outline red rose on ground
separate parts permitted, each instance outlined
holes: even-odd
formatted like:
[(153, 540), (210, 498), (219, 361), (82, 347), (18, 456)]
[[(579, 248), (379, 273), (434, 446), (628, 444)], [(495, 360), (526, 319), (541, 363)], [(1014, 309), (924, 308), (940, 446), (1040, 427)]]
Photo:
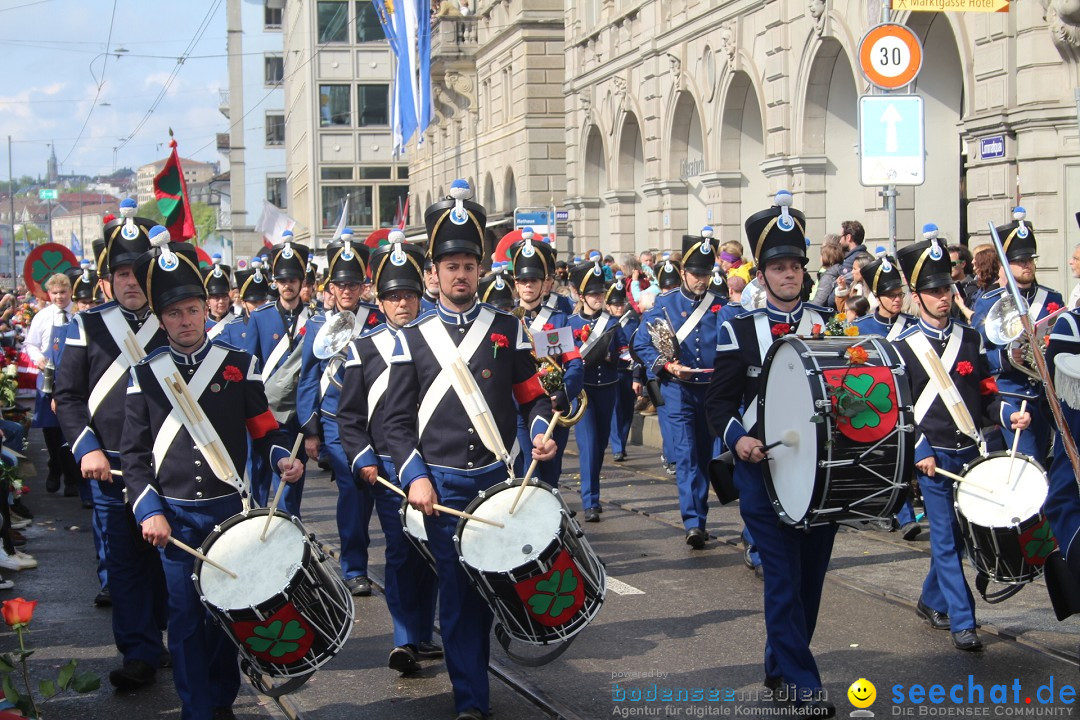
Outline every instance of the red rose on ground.
[(774, 337), (781, 337), (791, 332), (791, 328), (790, 324), (784, 323), (778, 323), (771, 328), (771, 332)]
[(224, 380), (234, 382), (242, 381), (244, 377), (241, 370), (235, 366), (229, 365), (224, 369), (223, 376)]
[(957, 364), (956, 369), (958, 374), (962, 376), (966, 376), (971, 374), (974, 369), (972, 364), (968, 361), (962, 361)]
[(5, 623), (13, 628), (24, 626), (28, 624), (32, 619), (34, 611), (38, 601), (28, 601), (20, 597), (12, 600), (8, 600), (4, 601), (0, 609)]

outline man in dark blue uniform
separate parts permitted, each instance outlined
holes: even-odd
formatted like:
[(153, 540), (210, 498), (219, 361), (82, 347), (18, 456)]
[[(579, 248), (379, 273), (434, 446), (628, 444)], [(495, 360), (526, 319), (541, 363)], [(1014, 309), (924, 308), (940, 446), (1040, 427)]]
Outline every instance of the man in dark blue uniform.
[[(917, 323), (917, 319), (901, 311), (904, 299), (904, 284), (896, 260), (890, 256), (884, 256), (864, 265), (860, 270), (863, 281), (879, 301), (878, 308), (872, 313), (856, 319), (853, 324), (859, 331), (859, 336), (878, 335), (890, 341), (895, 341), (906, 328)], [(910, 496), (894, 517), (904, 540), (914, 540), (921, 532), (921, 527), (916, 521)]]
[[(712, 455), (713, 437), (707, 425), (704, 402), (717, 345), (717, 314), (721, 306), (721, 299), (709, 290), (716, 253), (712, 227), (705, 226), (701, 236), (683, 236), (682, 284), (679, 290), (658, 295), (654, 308), (643, 315), (642, 327), (651, 321), (668, 320), (676, 335), (677, 351), (675, 358), (662, 356), (653, 343), (647, 330), (636, 334), (634, 349), (651, 377), (659, 379), (664, 403), (657, 411), (665, 443), (670, 443), (670, 456), (665, 448), (666, 460), (675, 462), (681, 515), (686, 533), (686, 543), (694, 549), (703, 549), (707, 537), (706, 526), (708, 490), (706, 467)], [(666, 272), (667, 260), (659, 271), (662, 277)]]
[(835, 524), (800, 531), (780, 523), (767, 493), (760, 464), (766, 457), (756, 429), (758, 396), (766, 390), (760, 378), (764, 355), (776, 337), (789, 333), (809, 335), (815, 324), (823, 326), (831, 311), (802, 303), (801, 296), (805, 263), (805, 216), (790, 206), (792, 197), (786, 190), (776, 194), (776, 205), (748, 217), (744, 227), (757, 269), (757, 279), (766, 291), (767, 307), (747, 312), (722, 324), (719, 333), (714, 372), (705, 403), (709, 423), (735, 456), (734, 480), (740, 493), (740, 511), (764, 567), (765, 653), (765, 687), (775, 691), (786, 685), (792, 688), (798, 711), (812, 717), (834, 716), (836, 708), (821, 698), (821, 678), (810, 647), (836, 528)]
[[(953, 480), (935, 474), (937, 467), (957, 474), (986, 447), (979, 429), (983, 417), (997, 417), (1002, 425), (1017, 429), (1027, 428), (1031, 418), (1001, 399), (987, 363), (987, 356), (976, 330), (950, 318), (953, 292), (950, 256), (933, 232), (928, 230), (929, 239), (901, 249), (897, 255), (920, 309), (919, 321), (902, 333), (894, 344), (906, 364), (913, 398), (917, 438), (914, 450), (917, 475), (930, 525), (932, 562), (917, 607), (917, 614), (937, 629), (949, 629), (956, 649), (978, 652), (984, 647), (977, 635), (973, 598), (963, 572), (961, 533), (954, 509)], [(949, 408), (941, 397), (957, 393), (962, 400), (961, 408)], [(935, 378), (947, 378), (947, 386)]]
[(232, 289), (231, 281), (232, 273), (231, 267), (221, 263), (221, 254), (214, 253), (212, 267), (202, 269), (203, 283), (208, 295), (207, 331), (208, 337), (212, 340), (217, 338), (226, 328), (236, 316), (233, 311), (230, 293)]
[[(569, 314), (560, 309), (559, 298), (564, 297), (552, 292), (545, 301), (544, 293), (554, 272), (555, 254), (551, 246), (535, 237), (529, 227), (522, 230), (522, 240), (511, 245), (509, 253), (518, 300), (515, 314), (519, 315), (529, 332), (529, 337), (567, 326)], [(575, 348), (552, 359), (563, 371), (563, 390), (555, 393), (556, 406), (566, 414), (571, 414), (570, 402), (576, 400), (583, 389), (582, 362)], [(555, 457), (538, 465), (536, 475), (542, 482), (557, 488), (561, 474), (563, 454), (570, 436), (569, 427), (560, 422), (551, 435), (557, 446)], [(515, 460), (515, 474), (522, 478), (531, 460), (527, 449), (531, 446), (530, 434), (523, 418), (518, 416), (517, 442), (521, 450)]]
[(338, 482), (358, 482), (371, 490), (386, 539), (386, 571), (385, 596), (393, 623), (394, 646), (387, 665), (398, 672), (411, 673), (420, 669), (419, 658), (441, 658), (442, 650), (432, 642), (435, 606), (437, 597), (436, 578), (427, 561), (404, 535), (400, 496), (376, 482), (378, 475), (396, 484), (397, 478), (384, 429), (385, 404), (382, 400), (388, 388), (389, 367), (398, 331), (418, 316), (423, 284), (423, 249), (405, 242), (403, 232), (391, 231), (388, 243), (372, 252), (371, 269), (379, 305), (387, 322), (365, 329), (363, 335), (350, 345), (341, 380), (341, 396), (337, 409), (337, 423), (345, 456), (351, 458), (352, 473)]
[[(991, 343), (986, 335), (985, 320), (991, 308), (1008, 293), (1008, 288), (999, 288), (983, 294), (975, 304), (972, 323), (982, 336), (991, 373), (996, 376), (999, 391), (1017, 407), (1026, 399), (1028, 411), (1032, 419), (1031, 431), (1022, 433), (1018, 450), (1042, 462), (1048, 454), (1052, 428), (1043, 385), (1032, 365), (1028, 367), (1028, 372), (1018, 369), (1014, 364), (1027, 365), (1019, 350), (1012, 346), (1004, 347)], [(1036, 279), (1037, 244), (1033, 229), (1026, 219), (1024, 208), (1016, 207), (1013, 214), (1014, 222), (997, 228), (1009, 263), (1009, 268), (1028, 306), (1028, 314), (1034, 323), (1065, 305), (1061, 293), (1039, 284)], [(1006, 446), (1012, 447), (1014, 432), (1006, 426), (1001, 430)], [(1043, 324), (1040, 334), (1040, 340), (1048, 328)]]
[(599, 522), (601, 509), (599, 483), (604, 454), (608, 445), (615, 408), (618, 358), (627, 352), (628, 342), (622, 332), (622, 326), (605, 310), (606, 284), (601, 264), (602, 258), (599, 252), (593, 252), (589, 261), (574, 266), (570, 272), (571, 286), (579, 300), (580, 309), (568, 319), (584, 368), (584, 385), (588, 402), (581, 419), (575, 427), (575, 435), (580, 455), (581, 496), (585, 522)]
[[(211, 620), (192, 583), (194, 557), (167, 543), (171, 535), (193, 548), (201, 545), (217, 525), (241, 511), (248, 489), (235, 471), (247, 463), (248, 444), (269, 458), (285, 482), (296, 482), (304, 471), (301, 461), (289, 457), (288, 440), (269, 411), (254, 357), (238, 348), (209, 341), (205, 330), (206, 296), (194, 247), (188, 243), (169, 243), (166, 229), (158, 225), (149, 232), (154, 249), (135, 260), (135, 272), (168, 336), (168, 345), (153, 350), (131, 370), (121, 451), (125, 479), (144, 538), (159, 548), (168, 586), (170, 601), (168, 640), (174, 663), (174, 682), (182, 703), (181, 720), (230, 720), (240, 680), (236, 649), (221, 627)], [(166, 392), (167, 379), (178, 375), (201, 408), (222, 448), (227, 454), (231, 477), (217, 477), (190, 433), (185, 419), (178, 423), (169, 420), (183, 414), (172, 392)]]
[(253, 311), (266, 304), (268, 295), (268, 279), (263, 270), (261, 260), (252, 260), (247, 269), (235, 271), (235, 279), (240, 308), (219, 337), (225, 342), (245, 350), (254, 354), (256, 337), (254, 327), (250, 320)]
[[(626, 459), (626, 450), (637, 394), (634, 388), (633, 370), (635, 363), (632, 357), (627, 353), (618, 357), (615, 408), (611, 421), (610, 442), (614, 461), (620, 462)], [(606, 290), (605, 307), (621, 328), (624, 337), (629, 344), (640, 323), (640, 317), (627, 300), (625, 275), (619, 270), (615, 275), (615, 282)]]
[[(490, 710), (487, 667), (492, 613), (486, 601), (473, 586), (460, 563), (454, 545), (456, 518), (433, 514), (436, 501), (462, 511), (481, 491), (508, 478), (504, 462), (514, 439), (518, 412), (529, 419), (533, 457), (544, 462), (555, 455), (555, 442), (543, 438), (553, 408), (540, 383), (528, 340), (520, 320), (476, 301), (486, 216), (482, 207), (470, 201), (471, 191), (466, 181), (456, 179), (451, 187), (451, 196), (428, 207), (425, 219), (440, 292), (439, 304), (400, 331), (391, 364), (384, 426), (390, 454), (412, 505), (426, 514), (425, 525), (438, 571), (440, 623), (458, 720), (483, 720)], [(499, 432), (487, 448), (461, 397), (483, 399)], [(471, 381), (452, 370), (465, 364)]]
[(1072, 464), (1066, 452), (1061, 432), (1068, 431), (1074, 440), (1080, 436), (1080, 352), (1080, 309), (1073, 309), (1057, 318), (1050, 336), (1046, 356), (1048, 367), (1061, 403), (1061, 407), (1067, 427), (1058, 429), (1049, 476), (1049, 490), (1044, 509), (1059, 547), (1074, 578), (1080, 582), (1080, 552), (1072, 552), (1080, 533), (1080, 491)]
[(515, 305), (514, 288), (510, 281), (507, 263), (492, 263), (491, 271), (478, 282), (478, 297), (481, 303), (485, 303), (505, 312), (510, 312)]
[(320, 331), (341, 312), (351, 312), (354, 316), (353, 336), (380, 322), (376, 308), (360, 301), (361, 286), (367, 274), (368, 247), (355, 241), (351, 229), (345, 227), (339, 239), (328, 244), (327, 251), (330, 290), (334, 298), (334, 307), (313, 315), (307, 326), (303, 341), (301, 370), (297, 393), (297, 406), (308, 458), (318, 462), (321, 438), (327, 452), (333, 478), (337, 486), (338, 496), (336, 515), (341, 546), (340, 559), (342, 574), (351, 593), (357, 596), (369, 596), (372, 591), (368, 575), (369, 524), (374, 505), (372, 495), (368, 487), (355, 484), (348, 459), (339, 437), (339, 426), (336, 420), (339, 393), (328, 373), (329, 358), (320, 359), (314, 356), (315, 339)]
[[(308, 247), (292, 241), (292, 232), (287, 230), (283, 235), (282, 242), (273, 248), (270, 263), (270, 273), (279, 294), (276, 302), (260, 307), (251, 314), (248, 333), (254, 336), (245, 347), (259, 359), (265, 388), (271, 410), (285, 431), (294, 435), (301, 431), (297, 416), (296, 393), (302, 356), (300, 352), (310, 309), (300, 301), (300, 290), (306, 271), (310, 252)], [(252, 457), (251, 479), (253, 495), (257, 503), (265, 506), (276, 491), (272, 481), (273, 471), (258, 454)], [(287, 486), (282, 495), (283, 508), (288, 514), (299, 517), (304, 481), (302, 477), (298, 482)]]
[(123, 657), (123, 667), (110, 673), (110, 682), (120, 689), (135, 689), (152, 683), (163, 654), (162, 635), (166, 623), (167, 603), (160, 558), (137, 534), (130, 508), (125, 504), (123, 479), (110, 472), (120, 468), (119, 454), (125, 418), (124, 404), (128, 369), (146, 353), (164, 344), (166, 340), (131, 267), (137, 257), (150, 248), (147, 232), (153, 221), (134, 217), (134, 201), (121, 206), (121, 218), (110, 221), (103, 229), (107, 243), (103, 264), (111, 274), (111, 289), (115, 300), (76, 315), (70, 326), (55, 384), (56, 413), (83, 476), (90, 480), (96, 521), (102, 533), (111, 600), (114, 639)]

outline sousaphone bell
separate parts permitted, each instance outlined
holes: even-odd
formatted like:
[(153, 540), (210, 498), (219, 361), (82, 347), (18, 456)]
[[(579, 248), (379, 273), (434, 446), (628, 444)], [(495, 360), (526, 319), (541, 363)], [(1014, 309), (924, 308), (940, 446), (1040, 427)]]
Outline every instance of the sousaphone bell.
[(320, 360), (329, 360), (325, 372), (330, 382), (340, 389), (341, 385), (336, 379), (337, 371), (346, 358), (343, 352), (348, 345), (355, 336), (356, 324), (356, 315), (350, 311), (340, 311), (318, 331), (313, 343), (313, 355)]

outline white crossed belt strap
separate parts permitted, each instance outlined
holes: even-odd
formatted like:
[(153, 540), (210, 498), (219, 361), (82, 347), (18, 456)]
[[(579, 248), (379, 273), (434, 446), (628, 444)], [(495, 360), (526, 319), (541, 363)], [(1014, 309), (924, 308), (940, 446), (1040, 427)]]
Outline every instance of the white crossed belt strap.
[(961, 432), (977, 442), (982, 443), (982, 437), (947, 370), (954, 365), (962, 344), (961, 340), (962, 332), (960, 326), (955, 326), (941, 358), (936, 354), (923, 332), (914, 333), (905, 339), (928, 376), (929, 381), (915, 405), (914, 416), (916, 424), (920, 424), (925, 417), (936, 398), (940, 396), (954, 423)]
[(602, 339), (603, 334), (607, 329), (609, 323), (612, 318), (607, 311), (603, 311), (598, 318), (591, 330), (589, 336), (579, 349), (579, 354), (583, 358), (589, 354), (592, 350)]
[[(530, 332), (534, 334), (542, 331), (544, 327), (548, 322), (555, 309), (553, 305), (545, 304), (541, 308), (537, 315), (529, 325)], [(551, 301), (554, 302), (554, 294)]]
[(227, 313), (226, 317), (216, 322), (207, 333), (208, 338), (211, 340), (215, 339), (225, 328), (234, 316)]
[(899, 336), (907, 327), (907, 323), (902, 316), (894, 321), (887, 334), (886, 339), (891, 342), (896, 341)]
[(367, 402), (368, 415), (369, 419), (374, 415), (375, 409), (387, 389), (390, 371), (390, 362), (395, 346), (395, 341), (392, 333), (386, 331), (373, 336), (372, 341), (387, 366), (369, 387)]
[(291, 342), (306, 324), (309, 316), (308, 308), (305, 306), (301, 311), (298, 317), (294, 328), (292, 334), (286, 331), (267, 359), (262, 374), (264, 379), (268, 379), (278, 367), (279, 364), (291, 347)]
[[(209, 351), (198, 369), (188, 382), (188, 387), (192, 395), (197, 399), (201, 396), (216, 373), (227, 354), (226, 349), (214, 345)], [(156, 467), (160, 468), (165, 457), (178, 431), (183, 425), (183, 414), (174, 404), (171, 411), (161, 426), (156, 435), (153, 447), (153, 456)], [(158, 365), (153, 363), (160, 362), (155, 359), (151, 362), (160, 383), (162, 378), (157, 371)], [(166, 386), (166, 397), (173, 397)], [(173, 368), (168, 370), (175, 370), (175, 362)]]
[(143, 358), (133, 356), (129, 343), (133, 341), (138, 350), (143, 350), (159, 329), (159, 323), (157, 317), (151, 313), (137, 334), (133, 335), (127, 321), (119, 307), (114, 306), (105, 310), (101, 314), (104, 323), (111, 337), (120, 350), (120, 354), (112, 362), (95, 385), (88, 399), (88, 407), (91, 419), (119, 380), (125, 377), (129, 369)]
[(707, 291), (703, 296), (697, 306), (688, 318), (676, 332), (676, 338), (680, 344), (685, 341), (701, 321), (705, 314), (719, 298), (712, 291)]
[[(162, 353), (149, 361), (150, 368), (173, 408), (168, 419), (176, 415), (193, 440), (201, 434), (205, 437), (207, 447), (216, 444), (221, 450), (221, 460), (225, 465), (224, 472), (220, 473), (215, 469), (215, 475), (222, 481), (236, 489), (246, 501), (249, 495), (248, 484), (240, 478), (229, 454), (212, 423), (208, 420), (195, 428), (195, 420), (181, 409), (177, 396), (170, 384), (171, 379), (178, 378), (183, 382), (176, 365), (168, 353)], [(216, 372), (222, 362), (225, 350), (214, 346), (208, 354), (193, 380), (208, 366), (212, 368), (206, 376), (199, 378), (203, 388), (186, 385), (197, 402), (208, 381)], [(160, 472), (161, 465), (158, 459), (158, 449), (156, 441), (154, 450), (156, 467)], [(222, 350), (222, 354), (212, 357), (215, 350)], [(202, 453), (207, 456), (207, 449), (199, 448)], [(169, 447), (167, 445), (162, 454), (162, 460)], [(174, 437), (178, 429), (172, 431)], [(222, 473), (231, 477), (221, 477)]]

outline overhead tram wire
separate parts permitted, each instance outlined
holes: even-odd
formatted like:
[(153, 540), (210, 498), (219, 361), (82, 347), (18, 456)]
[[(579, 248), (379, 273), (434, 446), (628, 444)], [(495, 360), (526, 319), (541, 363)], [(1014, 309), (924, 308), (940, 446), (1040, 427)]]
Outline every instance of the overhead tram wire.
[(176, 64), (153, 102), (133, 131), (129, 134), (116, 146), (116, 150), (120, 150), (127, 146), (131, 141), (145, 125), (163, 100), (182, 67), (208, 28), (213, 16), (221, 5), (222, 0), (214, 0), (188, 45), (181, 56), (177, 58)]
[[(100, 79), (98, 83), (93, 101), (91, 103), (81, 128), (75, 141), (64, 158), (60, 163), (61, 166), (65, 165), (82, 138), (89, 121), (95, 109), (102, 90), (104, 85), (108, 60), (108, 53), (106, 52), (104, 56)], [(110, 24), (106, 44), (106, 51), (111, 44), (111, 39), (114, 29), (117, 0), (114, 0), (110, 20)], [(91, 75), (92, 73), (92, 67), (93, 61), (91, 61)]]

